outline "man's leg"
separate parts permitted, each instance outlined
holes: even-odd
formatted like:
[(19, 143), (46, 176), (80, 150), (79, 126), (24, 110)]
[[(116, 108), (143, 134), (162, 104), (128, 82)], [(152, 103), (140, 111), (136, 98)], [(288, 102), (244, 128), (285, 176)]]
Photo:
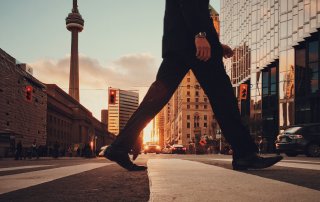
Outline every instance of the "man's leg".
[(249, 132), (247, 128), (242, 124), (240, 114), (236, 100), (230, 80), (224, 69), (222, 61), (210, 61), (206, 63), (200, 61), (195, 64), (192, 69), (199, 82), (201, 86), (204, 90), (208, 97), (218, 122), (227, 141), (231, 144), (234, 151), (236, 155), (243, 156), (249, 153), (256, 153), (258, 150), (251, 137)]
[(202, 87), (209, 98), (211, 106), (212, 106), (216, 117), (224, 135), (227, 140), (232, 146), (234, 152), (232, 165), (235, 170), (257, 169), (261, 169), (269, 167), (280, 161), (283, 157), (277, 156), (264, 158), (257, 156), (258, 149), (253, 140), (247, 128), (242, 123), (236, 100), (229, 77), (227, 75), (224, 69), (222, 59), (216, 60), (211, 59), (210, 61), (206, 63), (195, 61), (192, 69)]
[(173, 57), (164, 59), (159, 69), (156, 79), (156, 81), (152, 84), (143, 100), (137, 110), (133, 114), (122, 131), (120, 133), (112, 144), (114, 147), (123, 149), (128, 152), (131, 150), (136, 141), (138, 137), (140, 132), (164, 106), (170, 99), (179, 84), (187, 72), (188, 68), (180, 57)]

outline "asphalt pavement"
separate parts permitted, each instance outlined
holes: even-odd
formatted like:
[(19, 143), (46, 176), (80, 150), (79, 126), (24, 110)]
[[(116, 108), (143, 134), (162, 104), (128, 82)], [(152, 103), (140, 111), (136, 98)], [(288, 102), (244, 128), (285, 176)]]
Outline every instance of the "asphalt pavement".
[(231, 167), (231, 156), (225, 155), (169, 155), (143, 154), (137, 160), (137, 164), (148, 165), (148, 171), (128, 172), (114, 163), (102, 158), (89, 159), (77, 158), (45, 159), (16, 161), (9, 159), (0, 160), (0, 201), (132, 201), (153, 201), (157, 202), (168, 201), (319, 201), (320, 195), (320, 159), (303, 157), (286, 158), (275, 166), (264, 170), (238, 171), (233, 171)]

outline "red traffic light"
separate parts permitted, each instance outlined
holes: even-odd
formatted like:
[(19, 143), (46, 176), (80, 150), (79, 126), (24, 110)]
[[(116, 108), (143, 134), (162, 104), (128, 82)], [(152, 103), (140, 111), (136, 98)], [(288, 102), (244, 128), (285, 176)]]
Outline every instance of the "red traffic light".
[(109, 104), (115, 104), (116, 102), (116, 90), (109, 90)]
[(27, 101), (31, 101), (32, 99), (32, 97), (33, 87), (28, 85), (27, 87), (26, 85), (26, 97)]
[(239, 88), (240, 96), (239, 94), (240, 100), (246, 100), (247, 99), (248, 89), (248, 85), (246, 84), (240, 84), (240, 90)]

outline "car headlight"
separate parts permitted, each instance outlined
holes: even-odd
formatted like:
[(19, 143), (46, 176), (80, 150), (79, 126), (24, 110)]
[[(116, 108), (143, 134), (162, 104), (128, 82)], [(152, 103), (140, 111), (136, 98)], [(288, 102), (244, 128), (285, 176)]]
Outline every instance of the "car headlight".
[(162, 148), (160, 146), (156, 146), (156, 149), (159, 150)]
[(144, 148), (146, 151), (149, 147), (150, 146), (145, 146)]

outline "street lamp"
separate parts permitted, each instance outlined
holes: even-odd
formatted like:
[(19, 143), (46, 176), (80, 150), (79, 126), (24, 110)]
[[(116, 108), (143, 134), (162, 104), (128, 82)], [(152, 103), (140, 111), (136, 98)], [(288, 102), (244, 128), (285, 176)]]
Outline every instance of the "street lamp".
[(220, 139), (219, 148), (219, 152), (221, 155), (222, 145), (222, 140), (221, 129), (218, 129), (216, 133), (218, 136), (219, 134)]

